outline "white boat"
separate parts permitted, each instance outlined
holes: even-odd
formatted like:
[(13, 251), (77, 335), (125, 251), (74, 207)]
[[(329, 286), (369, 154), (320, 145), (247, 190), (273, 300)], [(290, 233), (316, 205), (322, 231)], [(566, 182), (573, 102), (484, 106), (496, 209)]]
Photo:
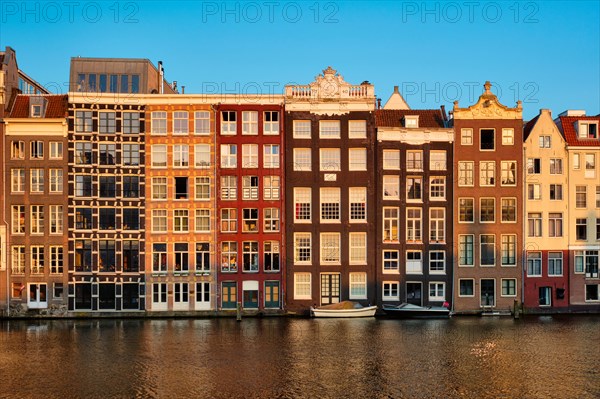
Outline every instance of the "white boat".
[(312, 317), (325, 318), (348, 318), (369, 317), (373, 317), (377, 309), (377, 306), (369, 306), (365, 307), (358, 303), (350, 301), (344, 301), (339, 303), (322, 306), (317, 308), (311, 307), (310, 309)]
[(403, 303), (399, 305), (383, 305), (383, 309), (386, 314), (392, 317), (403, 318), (448, 318), (450, 314), (449, 306), (445, 304), (442, 306), (430, 306), (424, 307), (407, 303)]

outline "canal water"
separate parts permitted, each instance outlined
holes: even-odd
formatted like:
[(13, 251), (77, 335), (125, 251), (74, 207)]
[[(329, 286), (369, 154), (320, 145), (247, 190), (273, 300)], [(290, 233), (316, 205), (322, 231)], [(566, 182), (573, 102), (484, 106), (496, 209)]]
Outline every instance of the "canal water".
[(497, 398), (600, 398), (600, 316), (544, 316), (515, 320), (507, 318), (455, 318), (447, 320), (323, 319), (255, 318), (237, 322), (233, 319), (77, 320), (26, 321), (0, 321), (0, 398), (147, 398)]

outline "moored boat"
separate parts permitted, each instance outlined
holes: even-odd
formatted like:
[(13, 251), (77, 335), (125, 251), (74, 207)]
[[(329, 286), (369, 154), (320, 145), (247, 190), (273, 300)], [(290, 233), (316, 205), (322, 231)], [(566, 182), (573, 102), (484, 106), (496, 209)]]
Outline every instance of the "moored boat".
[(450, 309), (446, 306), (429, 306), (425, 307), (407, 303), (403, 303), (399, 305), (386, 305), (384, 304), (382, 308), (388, 316), (400, 318), (448, 318), (450, 315)]
[(339, 303), (322, 306), (317, 308), (311, 307), (310, 310), (312, 316), (320, 318), (348, 318), (369, 317), (373, 317), (377, 309), (377, 306), (363, 306), (359, 303), (350, 301), (344, 301)]

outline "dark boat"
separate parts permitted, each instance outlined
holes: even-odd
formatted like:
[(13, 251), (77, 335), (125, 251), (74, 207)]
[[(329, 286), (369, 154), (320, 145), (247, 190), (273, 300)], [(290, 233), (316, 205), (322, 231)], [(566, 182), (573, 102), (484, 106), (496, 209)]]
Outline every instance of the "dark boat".
[(387, 315), (391, 317), (402, 318), (448, 318), (450, 315), (450, 309), (446, 306), (430, 306), (424, 307), (407, 303), (403, 303), (399, 305), (383, 305), (382, 308)]

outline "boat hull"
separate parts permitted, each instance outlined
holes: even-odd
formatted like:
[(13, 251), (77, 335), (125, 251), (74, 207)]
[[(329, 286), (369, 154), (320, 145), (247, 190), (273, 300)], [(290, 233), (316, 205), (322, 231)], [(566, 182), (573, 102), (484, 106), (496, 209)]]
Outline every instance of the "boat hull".
[(417, 307), (417, 306), (409, 308), (400, 306), (386, 306), (384, 305), (382, 309), (388, 316), (396, 318), (413, 319), (417, 318), (421, 319), (436, 318), (450, 318), (450, 313), (449, 309), (442, 307)]
[(377, 309), (377, 306), (370, 306), (356, 309), (327, 309), (311, 308), (311, 313), (314, 317), (319, 318), (352, 318), (369, 317), (373, 317)]

